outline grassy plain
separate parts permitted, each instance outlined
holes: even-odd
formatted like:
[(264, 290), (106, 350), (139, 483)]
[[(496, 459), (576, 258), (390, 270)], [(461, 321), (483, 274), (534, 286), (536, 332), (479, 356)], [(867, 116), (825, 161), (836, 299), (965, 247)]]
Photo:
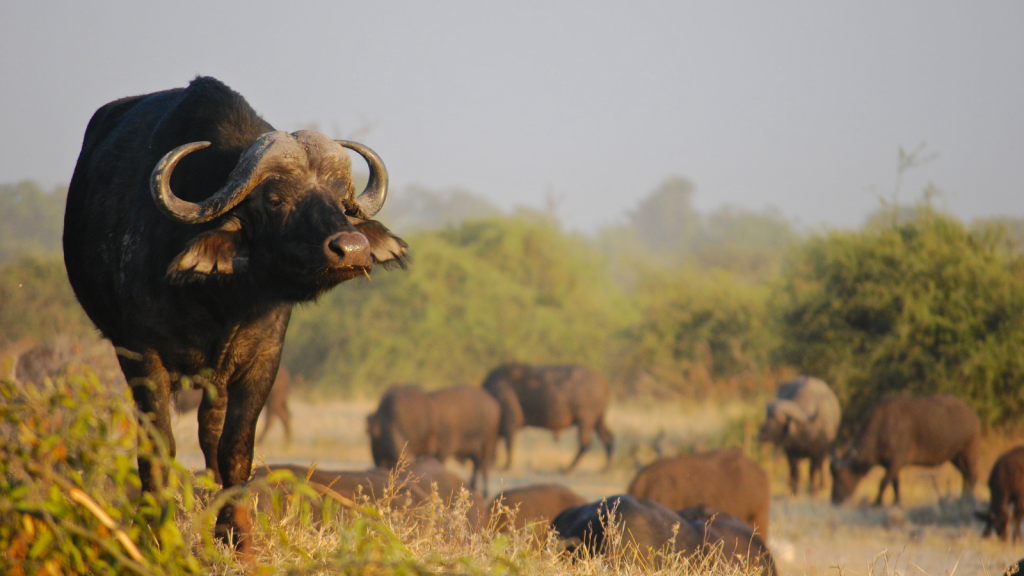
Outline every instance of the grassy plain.
[[(603, 455), (596, 447), (585, 457), (576, 473), (566, 476), (561, 469), (571, 460), (576, 446), (575, 429), (564, 430), (556, 441), (550, 432), (530, 428), (521, 433), (512, 469), (493, 471), (489, 485), (491, 495), (502, 488), (541, 482), (561, 482), (592, 499), (624, 492), (636, 469), (661, 454), (672, 455), (682, 450), (709, 449), (725, 445), (742, 446), (770, 472), (773, 484), (771, 545), (782, 574), (822, 575), (827, 574), (1001, 574), (1004, 567), (1024, 554), (1024, 548), (981, 538), (981, 524), (971, 518), (971, 512), (989, 499), (984, 480), (997, 455), (1015, 443), (1015, 438), (991, 435), (986, 441), (982, 463), (983, 478), (975, 491), (978, 502), (974, 507), (959, 502), (962, 481), (950, 464), (935, 469), (909, 468), (902, 473), (903, 509), (869, 507), (875, 495), (882, 470), (876, 470), (863, 481), (851, 504), (836, 508), (829, 503), (827, 491), (814, 495), (788, 496), (786, 489), (786, 465), (781, 455), (758, 445), (752, 437), (761, 410), (743, 403), (699, 404), (672, 401), (653, 404), (618, 404), (610, 410), (609, 425), (618, 437), (614, 467), (602, 473)], [(375, 408), (371, 401), (305, 401), (296, 398), (290, 402), (295, 424), (293, 442), (286, 444), (279, 426), (255, 451), (269, 463), (316, 463), (320, 469), (362, 469), (372, 465), (364, 428), (364, 416)], [(195, 439), (195, 421), (192, 414), (177, 419), (174, 430), (179, 440), (179, 462), (202, 469), (202, 457)], [(449, 463), (450, 468), (468, 478), (469, 467)], [(503, 447), (498, 454), (499, 465), (504, 463)]]

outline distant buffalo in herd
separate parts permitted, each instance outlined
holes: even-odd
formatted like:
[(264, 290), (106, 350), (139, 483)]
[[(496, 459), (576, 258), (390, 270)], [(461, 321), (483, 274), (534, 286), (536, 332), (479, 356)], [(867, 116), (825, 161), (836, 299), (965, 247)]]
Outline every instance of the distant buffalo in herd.
[(498, 403), (480, 388), (459, 387), (427, 393), (414, 386), (393, 387), (384, 394), (376, 412), (367, 417), (367, 431), (370, 437), (372, 455), (377, 466), (394, 467), (404, 452), (411, 460), (423, 456), (434, 457), (441, 461), (453, 457), (461, 461), (470, 460), (474, 465), (471, 487), (476, 488), (478, 476), (482, 479), (482, 491), (486, 494), (489, 469), (492, 463), (499, 432), (500, 410)]
[(919, 396), (886, 400), (875, 407), (858, 433), (851, 447), (841, 456), (832, 458), (831, 469), (833, 480), (832, 501), (837, 504), (847, 500), (853, 493), (861, 479), (876, 465), (885, 466), (886, 472), (881, 482), (875, 504), (880, 505), (887, 485), (892, 484), (895, 504), (900, 503), (899, 472), (906, 465), (936, 466), (951, 461), (963, 476), (963, 495), (971, 499), (978, 475), (981, 429), (979, 417), (965, 402), (953, 396)]
[(547, 428), (557, 432), (574, 425), (578, 427), (579, 449), (568, 470), (574, 469), (589, 446), (595, 433), (604, 444), (607, 460), (607, 466), (611, 466), (614, 438), (605, 421), (610, 395), (608, 381), (586, 367), (569, 365), (535, 366), (523, 364), (507, 364), (492, 370), (483, 381), (483, 388), (497, 400), (501, 408), (500, 436), (504, 438), (507, 451), (506, 470), (511, 464), (515, 434), (524, 426)]
[(1001, 540), (1008, 540), (1009, 528), (1012, 527), (1014, 545), (1020, 538), (1020, 525), (1024, 517), (1024, 445), (1010, 450), (999, 457), (993, 466), (988, 482), (991, 495), (989, 511), (976, 514), (986, 524), (983, 534), (986, 538), (994, 530)]
[(760, 440), (777, 444), (785, 453), (789, 464), (790, 488), (793, 494), (797, 493), (799, 481), (798, 461), (805, 458), (810, 459), (809, 492), (824, 487), (823, 465), (838, 432), (841, 418), (841, 411), (838, 399), (826, 383), (819, 379), (805, 376), (781, 386), (776, 399), (767, 406), (765, 423), (760, 433)]

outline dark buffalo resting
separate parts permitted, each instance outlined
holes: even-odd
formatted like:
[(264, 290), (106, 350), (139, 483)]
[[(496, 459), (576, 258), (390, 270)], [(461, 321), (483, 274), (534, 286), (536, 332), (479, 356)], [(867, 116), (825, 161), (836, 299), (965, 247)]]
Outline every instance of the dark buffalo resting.
[[(175, 446), (170, 423), (170, 397), (185, 377), (215, 393), (206, 395), (198, 409), (199, 439), (207, 467), (226, 488), (247, 482), (251, 469), (257, 419), (274, 382), (292, 306), (314, 299), (344, 280), (365, 277), (376, 264), (402, 263), (407, 245), (372, 218), (381, 208), (387, 195), (388, 177), (383, 163), (373, 151), (358, 143), (333, 140), (315, 131), (280, 132), (260, 117), (244, 98), (214, 78), (198, 77), (185, 87), (120, 99), (101, 107), (89, 122), (68, 192), (63, 235), (64, 258), (70, 284), (87, 315), (114, 347), (139, 410), (148, 416), (174, 456)], [(239, 545), (246, 549), (245, 512), (229, 505), (221, 510), (216, 530), (224, 536), (233, 528)], [(349, 148), (364, 158), (371, 172), (366, 189), (357, 194), (352, 181)], [(151, 489), (162, 472), (147, 459), (139, 459), (143, 488)]]
[(642, 557), (645, 565), (656, 565), (668, 554), (715, 556), (727, 562), (736, 562), (760, 568), (763, 574), (775, 574), (774, 561), (764, 541), (747, 525), (739, 519), (707, 507), (688, 509), (677, 513), (653, 501), (626, 495), (617, 495), (595, 502), (572, 507), (561, 512), (552, 522), (552, 526), (562, 540), (564, 549), (571, 554), (612, 554), (624, 551), (624, 558)]

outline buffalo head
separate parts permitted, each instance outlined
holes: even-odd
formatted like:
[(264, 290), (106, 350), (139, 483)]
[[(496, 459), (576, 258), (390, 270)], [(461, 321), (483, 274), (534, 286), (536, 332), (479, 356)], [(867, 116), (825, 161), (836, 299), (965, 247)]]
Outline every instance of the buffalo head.
[(830, 465), (830, 470), (833, 481), (831, 500), (833, 504), (841, 504), (852, 496), (861, 480), (870, 470), (873, 465), (859, 461), (857, 450), (849, 449), (841, 458), (833, 450)]
[[(315, 131), (273, 132), (262, 134), (241, 155), (226, 184), (205, 201), (194, 203), (179, 199), (171, 189), (171, 178), (176, 165), (188, 154), (209, 146), (209, 142), (194, 142), (177, 147), (163, 157), (152, 173), (150, 187), (156, 206), (167, 218), (186, 225), (218, 224), (196, 235), (171, 262), (166, 274), (175, 283), (198, 281), (214, 276), (241, 275), (260, 276), (261, 284), (275, 287), (275, 296), (294, 301), (310, 300), (340, 282), (367, 273), (375, 263), (402, 262), (407, 245), (376, 221), (368, 220), (381, 209), (387, 195), (388, 177), (384, 164), (372, 150), (355, 142), (335, 141)], [(351, 163), (345, 148), (353, 149), (365, 159), (371, 171), (365, 191), (356, 196), (351, 177)]]
[(771, 442), (780, 446), (785, 446), (788, 440), (795, 439), (801, 427), (807, 424), (809, 420), (807, 415), (797, 403), (789, 400), (777, 400), (768, 405), (766, 411), (766, 420), (759, 433), (759, 439), (763, 442)]

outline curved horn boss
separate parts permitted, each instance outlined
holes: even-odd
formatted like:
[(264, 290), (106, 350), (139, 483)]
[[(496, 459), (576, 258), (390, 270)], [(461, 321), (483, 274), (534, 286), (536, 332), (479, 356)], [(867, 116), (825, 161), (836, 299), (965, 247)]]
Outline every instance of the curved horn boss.
[(356, 197), (350, 201), (346, 201), (346, 214), (364, 219), (370, 219), (383, 207), (388, 191), (389, 179), (387, 169), (378, 155), (370, 148), (357, 142), (342, 140), (335, 140), (338, 144), (354, 151), (364, 158), (369, 168), (369, 177), (365, 189)]
[(242, 201), (258, 185), (272, 173), (275, 166), (293, 159), (304, 157), (304, 151), (290, 134), (280, 131), (273, 131), (261, 135), (244, 151), (229, 176), (227, 183), (209, 198), (197, 204), (180, 199), (171, 190), (170, 181), (173, 171), (180, 160), (192, 152), (210, 146), (210, 142), (194, 142), (179, 146), (166, 154), (155, 167), (151, 175), (150, 188), (154, 201), (162, 213), (173, 220), (187, 224), (201, 224), (221, 216)]

